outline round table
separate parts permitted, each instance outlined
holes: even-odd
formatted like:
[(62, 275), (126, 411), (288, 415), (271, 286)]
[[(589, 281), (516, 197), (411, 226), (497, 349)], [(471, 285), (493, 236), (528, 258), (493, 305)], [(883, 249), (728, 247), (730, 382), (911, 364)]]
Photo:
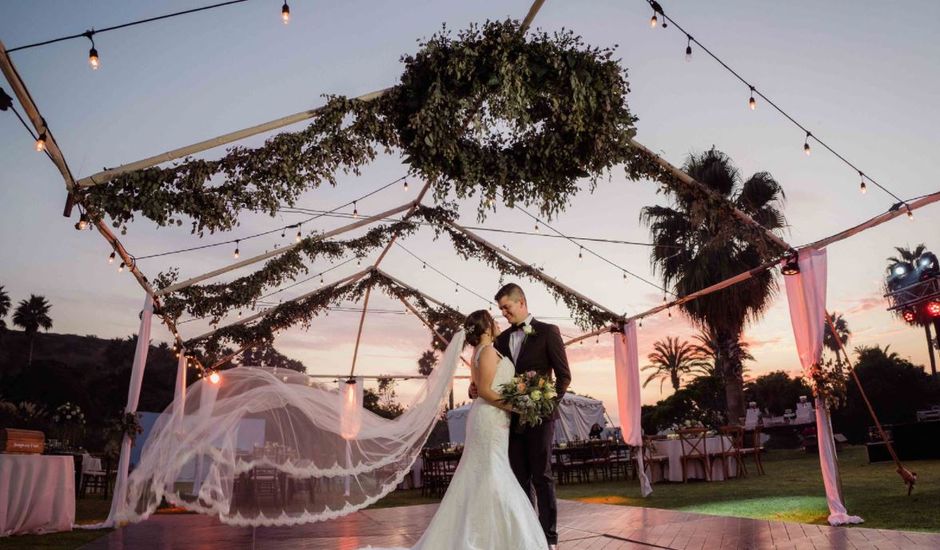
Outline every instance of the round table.
[(75, 470), (73, 456), (66, 456), (0, 454), (0, 536), (31, 533), (45, 533), (71, 530), (75, 519)]

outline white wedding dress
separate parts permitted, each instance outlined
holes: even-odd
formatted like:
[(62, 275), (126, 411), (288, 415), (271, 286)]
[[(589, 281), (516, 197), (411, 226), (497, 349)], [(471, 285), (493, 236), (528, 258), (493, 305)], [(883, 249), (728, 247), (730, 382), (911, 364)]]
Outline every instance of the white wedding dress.
[[(453, 478), (435, 515), (413, 550), (439, 550), (443, 549), (478, 550), (513, 549), (547, 550), (548, 544), (533, 506), (512, 472), (508, 456), (508, 445), (510, 420), (508, 412), (491, 405), (479, 396), (472, 404), (467, 421), (467, 438), (462, 456)], [(499, 385), (510, 381), (515, 374), (512, 362), (507, 357), (500, 357), (492, 386), (497, 392)], [(479, 369), (478, 356), (484, 347), (480, 347), (475, 352), (472, 368)]]

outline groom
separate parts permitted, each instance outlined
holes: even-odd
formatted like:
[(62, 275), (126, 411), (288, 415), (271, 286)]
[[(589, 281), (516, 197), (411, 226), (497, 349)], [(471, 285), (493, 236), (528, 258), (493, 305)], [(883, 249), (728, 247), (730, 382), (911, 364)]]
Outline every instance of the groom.
[[(558, 327), (535, 320), (528, 310), (525, 294), (519, 285), (511, 283), (502, 287), (495, 297), (501, 312), (511, 326), (497, 337), (495, 347), (504, 356), (510, 357), (514, 362), (516, 375), (532, 370), (545, 377), (554, 376), (559, 404), (571, 380), (571, 376), (563, 341)], [(537, 496), (539, 520), (551, 548), (557, 546), (558, 536), (556, 530), (557, 508), (551, 464), (552, 450), (554, 438), (554, 421), (559, 418), (560, 409), (556, 406), (555, 413), (537, 426), (518, 427), (519, 415), (513, 414), (510, 432), (509, 455), (511, 467), (517, 479), (530, 498)], [(471, 398), (476, 398), (476, 388), (471, 386)]]

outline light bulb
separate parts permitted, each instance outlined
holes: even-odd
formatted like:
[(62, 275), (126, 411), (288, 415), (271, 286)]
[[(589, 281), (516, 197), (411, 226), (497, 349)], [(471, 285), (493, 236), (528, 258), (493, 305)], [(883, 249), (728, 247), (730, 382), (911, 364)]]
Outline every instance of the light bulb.
[(92, 47), (89, 51), (89, 57), (88, 59), (90, 67), (94, 70), (98, 70), (100, 66), (100, 62), (96, 48)]
[(240, 241), (236, 240), (236, 247), (233, 256), (236, 259), (240, 258), (239, 257), (239, 248), (238, 244), (239, 242)]
[(692, 52), (691, 43), (692, 37), (689, 35), (687, 35), (687, 46), (685, 52), (685, 58), (686, 62), (690, 62), (692, 59)]
[(403, 186), (404, 191), (408, 191), (409, 188), (407, 180), (405, 180)]
[(355, 200), (353, 203), (354, 208), (353, 215), (355, 219), (358, 219), (359, 215), (357, 207), (357, 203)]
[(42, 132), (35, 142), (35, 150), (38, 152), (44, 152), (46, 149), (46, 133)]
[(111, 251), (113, 252), (109, 255), (108, 262), (109, 264), (113, 264), (113, 263), (115, 260), (116, 256), (116, 252), (115, 251)]
[(123, 271), (126, 266), (125, 262), (121, 262), (120, 267), (119, 265), (118, 272), (123, 272)]
[(213, 373), (209, 375), (209, 380), (212, 384), (216, 385), (220, 383), (221, 379), (220, 375), (216, 372), (211, 372)]
[(755, 89), (751, 88), (752, 92), (748, 102), (748, 104), (751, 110), (756, 110), (757, 103), (755, 98), (753, 94), (754, 94), (754, 90)]
[(811, 154), (811, 149), (810, 145), (808, 141), (811, 136), (811, 134), (807, 132), (807, 134), (804, 143), (803, 149), (805, 154), (808, 156)]
[(302, 239), (302, 236), (301, 231), (299, 228), (295, 238), (295, 240), (298, 244)]
[(905, 205), (907, 209), (907, 215), (909, 219), (913, 220), (914, 218), (913, 212), (910, 208), (909, 206)]
[(867, 186), (865, 181), (864, 180), (864, 174), (860, 171), (859, 170), (860, 184), (860, 191), (863, 195), (867, 193)]
[(535, 225), (535, 231), (538, 232), (540, 231), (539, 225), (537, 222)]
[(282, 7), (281, 14), (283, 23), (286, 25), (290, 22), (290, 9), (286, 1), (284, 2)]
[(656, 14), (654, 13), (650, 20), (650, 25), (651, 29), (656, 27), (658, 23), (658, 19)]
[(578, 256), (579, 260), (582, 260), (583, 258), (583, 252), (582, 254), (583, 246), (580, 250), (579, 248), (579, 252)]

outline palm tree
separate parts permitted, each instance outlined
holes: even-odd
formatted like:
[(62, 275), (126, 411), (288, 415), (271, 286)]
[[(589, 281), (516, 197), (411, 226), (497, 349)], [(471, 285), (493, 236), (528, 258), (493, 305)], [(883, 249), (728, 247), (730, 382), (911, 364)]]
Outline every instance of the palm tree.
[[(702, 365), (693, 372), (700, 376), (720, 376), (716, 366), (726, 363), (721, 355), (724, 348), (720, 344), (715, 332), (706, 327), (694, 337), (699, 343), (695, 346), (697, 351), (703, 359)], [(730, 356), (729, 362), (740, 363), (742, 375), (748, 370), (745, 364), (746, 361), (753, 361), (754, 357), (749, 351), (749, 343), (741, 340), (726, 349)]]
[(14, 325), (18, 326), (23, 328), (29, 340), (29, 346), (28, 365), (31, 365), (35, 337), (41, 327), (46, 330), (52, 329), (53, 323), (48, 314), (51, 306), (43, 296), (31, 295), (29, 300), (22, 300), (14, 313), (13, 319)]
[(0, 285), (0, 333), (6, 329), (6, 323), (3, 318), (7, 315), (11, 306), (11, 301), (7, 293), (2, 285)]
[(657, 341), (654, 345), (654, 351), (647, 356), (651, 364), (646, 366), (642, 370), (653, 370), (642, 386), (646, 387), (652, 380), (660, 379), (660, 392), (667, 378), (671, 383), (675, 392), (679, 390), (683, 375), (691, 374), (698, 368), (703, 367), (704, 361), (696, 347), (688, 342), (679, 340), (678, 337), (667, 337), (665, 341)]
[[(759, 266), (764, 261), (757, 246), (743, 238), (737, 228), (723, 212), (706, 207), (687, 195), (668, 190), (667, 194), (672, 196), (674, 206), (648, 206), (641, 211), (641, 220), (649, 225), (654, 245), (651, 260), (654, 270), (660, 273), (665, 287), (670, 288), (679, 296), (684, 296)], [(680, 308), (697, 324), (713, 333), (717, 349), (715, 369), (725, 383), (729, 422), (736, 423), (744, 414), (743, 387), (743, 365), (737, 349), (746, 323), (758, 320), (770, 305), (779, 288), (770, 270), (766, 270), (735, 286), (682, 304)], [(781, 206), (785, 196), (782, 188), (768, 172), (757, 172), (744, 181), (728, 156), (713, 148), (699, 155), (691, 154), (684, 165), (685, 172), (750, 216), (767, 230), (779, 234), (787, 224)]]
[[(830, 315), (832, 320), (832, 324), (837, 331), (834, 335), (828, 321), (825, 322), (825, 328), (823, 344), (828, 349), (835, 353), (837, 362), (841, 362), (841, 348), (839, 344), (839, 339), (845, 347), (851, 336), (851, 332), (843, 315), (833, 311)], [(838, 341), (835, 336), (835, 335), (838, 335)]]

